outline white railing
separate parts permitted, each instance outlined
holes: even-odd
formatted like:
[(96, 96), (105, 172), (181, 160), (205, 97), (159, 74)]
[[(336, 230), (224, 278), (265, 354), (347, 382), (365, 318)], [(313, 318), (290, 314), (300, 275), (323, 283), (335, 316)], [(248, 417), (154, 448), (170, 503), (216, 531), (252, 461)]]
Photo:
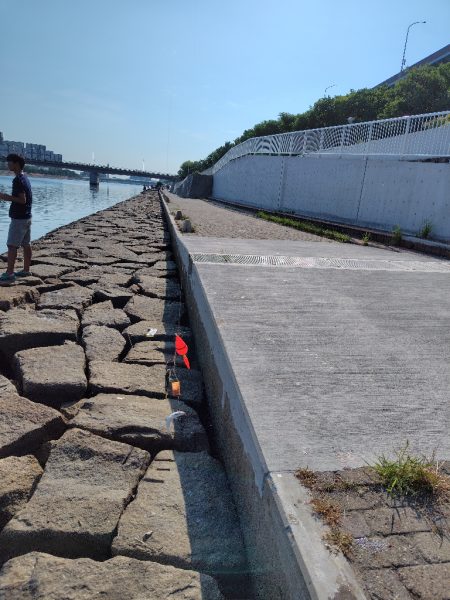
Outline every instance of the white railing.
[(251, 138), (232, 148), (214, 165), (202, 173), (212, 175), (230, 161), (248, 155), (274, 155), (301, 156), (311, 154), (362, 155), (436, 156), (450, 156), (450, 111), (433, 113), (337, 126)]

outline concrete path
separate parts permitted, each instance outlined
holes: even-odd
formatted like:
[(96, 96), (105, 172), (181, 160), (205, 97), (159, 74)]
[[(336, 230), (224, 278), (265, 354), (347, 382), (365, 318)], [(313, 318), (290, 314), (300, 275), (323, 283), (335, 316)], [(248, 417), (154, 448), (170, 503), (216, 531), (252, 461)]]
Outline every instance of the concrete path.
[[(235, 476), (236, 495), (244, 497), (241, 515), (248, 536), (258, 548), (257, 564), (276, 562), (292, 575), (281, 585), (292, 590), (282, 597), (304, 598), (294, 572), (301, 571), (311, 597), (339, 597), (335, 587), (345, 571), (345, 566), (328, 562), (334, 556), (321, 554), (321, 535), (310, 513), (310, 497), (293, 475), (297, 469), (306, 467), (334, 481), (332, 495), (345, 516), (342, 525), (354, 541), (353, 565), (368, 597), (443, 600), (450, 571), (450, 544), (436, 536), (436, 527), (448, 533), (449, 502), (435, 512), (429, 505), (427, 515), (393, 504), (360, 468), (409, 442), (411, 451), (444, 459), (450, 458), (450, 409), (447, 401), (450, 384), (450, 262), (399, 249), (366, 247), (318, 240), (288, 239), (291, 229), (273, 239), (260, 230), (270, 224), (250, 217), (241, 238), (229, 234), (229, 210), (206, 204), (204, 219), (199, 208), (202, 201), (172, 199), (168, 207), (178, 206), (190, 216), (199, 235), (176, 234), (179, 255), (185, 270), (185, 284), (191, 291), (199, 324), (195, 328), (203, 338), (209, 380), (221, 376), (209, 385), (210, 399), (217, 413), (216, 426), (222, 445), (228, 448), (227, 467)], [(265, 527), (270, 528), (274, 554), (262, 549), (269, 543), (260, 532)], [(248, 505), (257, 506), (258, 520), (245, 517)], [(347, 478), (350, 483), (345, 493), (339, 492), (340, 481)], [(214, 210), (214, 229), (210, 229), (209, 211)]]

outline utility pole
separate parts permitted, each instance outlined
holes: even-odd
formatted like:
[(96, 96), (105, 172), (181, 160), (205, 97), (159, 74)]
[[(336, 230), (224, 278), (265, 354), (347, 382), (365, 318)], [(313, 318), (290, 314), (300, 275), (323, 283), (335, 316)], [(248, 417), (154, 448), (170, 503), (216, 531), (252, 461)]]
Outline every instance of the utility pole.
[(408, 26), (405, 41), (401, 66), (400, 73), (404, 70), (406, 62), (406, 57), (405, 59), (407, 45), (408, 41), (409, 33), (410, 28), (417, 24), (424, 24), (427, 22), (425, 21), (418, 21), (412, 23)]

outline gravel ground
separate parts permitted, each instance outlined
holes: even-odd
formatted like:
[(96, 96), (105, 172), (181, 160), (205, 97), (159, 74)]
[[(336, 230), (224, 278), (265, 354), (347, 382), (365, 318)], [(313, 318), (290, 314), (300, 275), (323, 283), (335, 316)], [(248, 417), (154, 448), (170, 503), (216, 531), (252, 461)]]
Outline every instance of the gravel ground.
[(170, 200), (170, 211), (173, 212), (179, 209), (190, 219), (195, 229), (195, 233), (186, 235), (197, 235), (207, 237), (219, 237), (253, 239), (269, 239), (314, 241), (329, 241), (335, 243), (325, 238), (263, 220), (258, 218), (251, 213), (242, 209), (222, 205), (214, 201), (195, 199), (185, 199), (170, 193), (164, 192)]

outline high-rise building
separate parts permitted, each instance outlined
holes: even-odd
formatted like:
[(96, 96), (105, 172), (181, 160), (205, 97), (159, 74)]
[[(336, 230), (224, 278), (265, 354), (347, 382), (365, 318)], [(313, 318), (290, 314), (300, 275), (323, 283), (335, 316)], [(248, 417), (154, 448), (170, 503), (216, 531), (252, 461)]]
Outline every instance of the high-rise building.
[(62, 162), (62, 154), (57, 154), (47, 149), (45, 145), (40, 144), (17, 142), (8, 140), (4, 140), (2, 131), (0, 133), (0, 158), (5, 157), (10, 153), (14, 153), (23, 155), (25, 159), (32, 160), (36, 160), (52, 162)]

